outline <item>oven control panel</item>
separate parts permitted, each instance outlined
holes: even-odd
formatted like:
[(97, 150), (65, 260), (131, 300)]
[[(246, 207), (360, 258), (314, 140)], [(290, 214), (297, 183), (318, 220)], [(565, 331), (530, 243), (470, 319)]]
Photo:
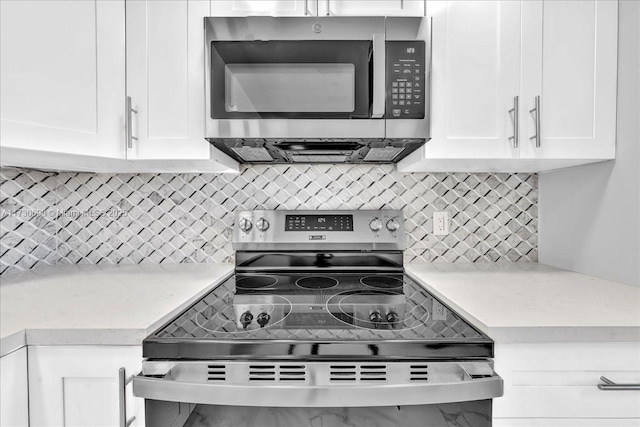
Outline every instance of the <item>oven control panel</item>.
[(272, 211), (257, 210), (237, 212), (235, 219), (233, 241), (235, 250), (272, 250), (276, 249), (303, 250), (320, 245), (324, 248), (339, 250), (404, 250), (405, 244), (403, 212), (399, 210), (376, 210), (288, 211), (284, 210)]
[(425, 119), (425, 70), (426, 46), (424, 41), (386, 41), (386, 68), (387, 77), (386, 92), (387, 96), (386, 105), (386, 119)]

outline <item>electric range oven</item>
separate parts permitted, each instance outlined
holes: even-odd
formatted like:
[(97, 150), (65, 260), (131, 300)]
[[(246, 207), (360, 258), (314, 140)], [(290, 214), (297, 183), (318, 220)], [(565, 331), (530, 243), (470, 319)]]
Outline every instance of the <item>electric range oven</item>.
[(134, 379), (134, 394), (145, 399), (147, 426), (247, 426), (354, 425), (397, 426), (492, 426), (492, 399), (502, 395), (502, 379), (493, 371), (493, 341), (403, 273), (404, 228), (402, 211), (377, 211), (263, 211), (241, 212), (237, 215), (233, 241), (236, 252), (236, 273), (143, 341), (143, 372)]

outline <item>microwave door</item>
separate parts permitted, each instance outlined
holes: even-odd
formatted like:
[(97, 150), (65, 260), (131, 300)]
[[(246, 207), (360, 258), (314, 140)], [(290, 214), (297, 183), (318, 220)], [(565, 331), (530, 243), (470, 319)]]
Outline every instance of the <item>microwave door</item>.
[(283, 40), (279, 41), (213, 41), (211, 47), (211, 118), (217, 119), (370, 119), (373, 99), (372, 94), (372, 57), (373, 45), (371, 41), (301, 41)]

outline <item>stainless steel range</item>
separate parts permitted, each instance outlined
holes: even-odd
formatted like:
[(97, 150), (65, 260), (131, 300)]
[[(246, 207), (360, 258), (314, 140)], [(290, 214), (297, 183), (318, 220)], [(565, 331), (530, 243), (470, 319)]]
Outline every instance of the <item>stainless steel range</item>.
[(377, 419), (372, 425), (416, 425), (452, 426), (456, 425), (491, 426), (492, 398), (502, 396), (502, 380), (493, 370), (493, 342), (403, 273), (404, 228), (402, 211), (263, 211), (241, 212), (237, 215), (233, 241), (236, 252), (236, 267), (234, 275), (146, 339), (143, 344), (143, 372), (134, 379), (134, 394), (145, 398), (147, 426), (199, 426), (246, 425), (286, 427), (333, 416), (330, 425), (356, 425)]

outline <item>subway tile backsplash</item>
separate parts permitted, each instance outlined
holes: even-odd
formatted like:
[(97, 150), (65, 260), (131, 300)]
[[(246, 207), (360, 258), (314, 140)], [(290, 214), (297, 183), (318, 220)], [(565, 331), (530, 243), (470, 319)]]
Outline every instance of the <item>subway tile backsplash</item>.
[[(407, 234), (406, 262), (447, 262), (470, 261), (502, 262), (537, 261), (537, 174), (452, 174), (398, 173), (392, 165), (271, 165), (243, 167), (241, 174), (122, 174), (56, 173), (8, 169), (0, 169), (0, 274), (55, 264), (84, 263), (132, 263), (233, 262), (231, 239), (235, 211), (248, 209), (400, 209), (404, 211)], [(433, 236), (432, 216), (435, 211), (448, 211), (450, 219), (450, 235)]]

